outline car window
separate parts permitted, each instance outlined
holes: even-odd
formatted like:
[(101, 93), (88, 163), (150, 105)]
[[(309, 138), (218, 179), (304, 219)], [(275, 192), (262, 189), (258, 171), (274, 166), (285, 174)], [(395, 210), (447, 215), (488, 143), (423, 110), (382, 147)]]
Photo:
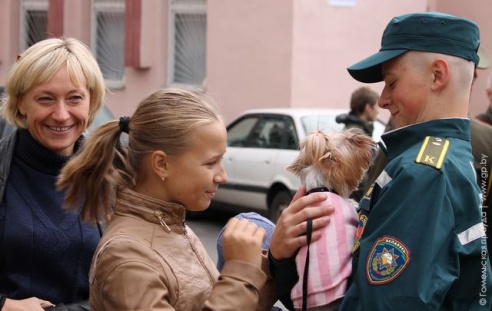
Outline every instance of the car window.
[(268, 135), (267, 146), (269, 148), (281, 148), (282, 144), (284, 130), (284, 122), (281, 120), (268, 120), (264, 129), (268, 131)]
[(282, 118), (268, 117), (262, 117), (257, 123), (250, 134), (248, 141), (248, 147), (259, 148), (280, 148), (282, 143), (282, 138), (284, 130), (284, 126)]
[(286, 134), (286, 142), (285, 149), (291, 150), (295, 150), (299, 149), (299, 139), (292, 119), (288, 118), (286, 122), (287, 124), (287, 128), (285, 132)]
[(240, 147), (246, 147), (248, 144), (248, 138), (259, 118), (260, 117), (248, 117), (242, 119), (237, 122), (233, 123), (228, 129), (227, 146)]
[(227, 145), (233, 147), (263, 148), (268, 149), (287, 149), (296, 150), (298, 147), (298, 139), (296, 133), (294, 124), (291, 120), (281, 116), (271, 116), (252, 116), (243, 118), (231, 125), (228, 129), (228, 141)]

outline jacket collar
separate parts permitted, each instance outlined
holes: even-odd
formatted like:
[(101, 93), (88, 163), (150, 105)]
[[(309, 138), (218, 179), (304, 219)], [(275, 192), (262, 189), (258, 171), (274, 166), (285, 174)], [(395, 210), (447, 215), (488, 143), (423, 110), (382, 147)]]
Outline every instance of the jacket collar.
[(171, 203), (146, 196), (127, 188), (121, 188), (117, 194), (117, 200), (115, 206), (115, 214), (140, 219), (163, 226), (166, 231), (170, 232), (172, 226), (184, 227), (186, 211), (186, 209), (182, 204)]

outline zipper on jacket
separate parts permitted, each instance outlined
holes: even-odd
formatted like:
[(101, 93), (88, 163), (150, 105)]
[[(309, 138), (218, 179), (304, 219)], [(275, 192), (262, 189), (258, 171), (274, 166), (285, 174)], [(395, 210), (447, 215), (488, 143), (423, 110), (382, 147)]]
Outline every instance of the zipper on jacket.
[(164, 216), (162, 211), (156, 211), (155, 214), (159, 221), (161, 225), (168, 233), (172, 231), (171, 230), (165, 222), (164, 220)]
[(203, 259), (199, 254), (194, 244), (193, 244), (187, 231), (185, 221), (183, 221), (184, 229), (183, 234), (184, 236), (187, 240), (193, 252), (197, 259), (200, 263), (202, 267), (205, 271), (209, 278), (210, 283), (212, 286), (214, 285), (216, 280), (214, 278), (208, 268)]

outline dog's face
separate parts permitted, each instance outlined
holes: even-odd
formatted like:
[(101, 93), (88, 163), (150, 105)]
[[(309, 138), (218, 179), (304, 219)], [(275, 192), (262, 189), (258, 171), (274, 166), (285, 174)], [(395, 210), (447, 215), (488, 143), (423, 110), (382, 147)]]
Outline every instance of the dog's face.
[(303, 139), (300, 145), (300, 154), (292, 164), (287, 167), (288, 170), (299, 176), (304, 185), (307, 178), (322, 180), (323, 184), (318, 186), (323, 186), (336, 191), (343, 197), (347, 197), (358, 185), (371, 163), (375, 146), (375, 142), (359, 129), (351, 129), (327, 134), (320, 131), (316, 131), (309, 134)]

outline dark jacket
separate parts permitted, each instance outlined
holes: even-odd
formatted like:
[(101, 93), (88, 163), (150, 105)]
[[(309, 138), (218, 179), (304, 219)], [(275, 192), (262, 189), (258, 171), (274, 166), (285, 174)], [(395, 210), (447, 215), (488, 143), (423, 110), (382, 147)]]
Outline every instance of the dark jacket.
[(0, 161), (0, 202), (2, 202), (8, 177), (10, 172), (10, 169), (15, 148), (15, 144), (17, 136), (17, 130), (4, 139), (0, 140), (0, 154), (2, 155), (3, 161)]
[(336, 118), (336, 122), (345, 124), (345, 129), (356, 128), (358, 128), (362, 130), (366, 135), (371, 136), (374, 129), (372, 123), (366, 122), (361, 119), (355, 113), (351, 112), (349, 112), (351, 113), (338, 115)]
[(488, 230), (486, 230), (487, 236), (487, 244), (489, 252), (492, 251), (492, 228), (490, 227), (492, 222), (492, 143), (492, 127), (476, 119), (471, 118), (471, 142), (474, 159), (474, 165), (477, 175), (477, 182), (483, 197), (482, 196), (483, 215), (487, 217), (484, 220), (488, 226)]
[[(14, 155), (17, 138), (19, 134), (19, 130), (16, 130), (3, 139), (0, 140), (0, 153), (2, 156), (2, 161), (0, 161), (0, 202), (4, 201), (3, 200), (8, 177), (10, 173), (10, 170)], [(79, 311), (90, 310), (89, 306), (89, 302), (88, 300), (82, 301), (65, 305), (63, 304), (59, 304), (55, 307), (50, 308), (47, 310), (51, 310), (64, 311), (66, 310), (71, 311)]]
[(483, 122), (489, 124), (487, 125), (492, 125), (492, 106), (489, 106), (487, 110), (484, 112), (476, 116), (477, 119)]

